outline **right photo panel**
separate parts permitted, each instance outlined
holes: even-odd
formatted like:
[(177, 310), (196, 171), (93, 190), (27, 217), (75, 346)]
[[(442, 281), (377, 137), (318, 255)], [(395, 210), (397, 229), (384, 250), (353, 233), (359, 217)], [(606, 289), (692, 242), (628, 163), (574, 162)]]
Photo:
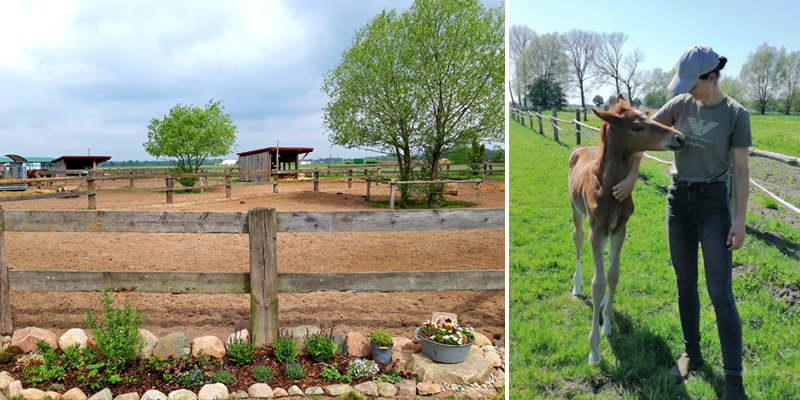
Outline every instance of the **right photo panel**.
[(508, 0), (508, 43), (509, 271), (509, 393), (511, 399), (800, 399), (800, 48), (796, 28), (800, 5), (785, 2), (779, 9), (729, 3), (674, 2), (669, 5), (629, 1), (564, 3)]

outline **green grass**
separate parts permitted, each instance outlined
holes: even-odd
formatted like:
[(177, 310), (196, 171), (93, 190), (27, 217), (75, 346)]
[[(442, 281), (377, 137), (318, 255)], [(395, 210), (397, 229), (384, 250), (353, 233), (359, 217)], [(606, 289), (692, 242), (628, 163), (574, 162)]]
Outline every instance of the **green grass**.
[[(471, 207), (475, 205), (473, 202), (444, 200), (437, 203), (435, 209)], [(427, 209), (427, 200), (421, 199), (413, 199), (408, 202), (405, 207), (400, 207), (399, 203), (399, 199), (396, 199), (395, 204), (395, 209)], [(384, 201), (368, 201), (369, 204), (375, 207), (389, 209), (389, 200)]]
[[(642, 174), (649, 184), (639, 181), (634, 192), (636, 211), (628, 225), (628, 233), (621, 260), (621, 274), (613, 324), (613, 336), (602, 338), (600, 343), (601, 365), (587, 365), (592, 308), (590, 298), (573, 299), (571, 293), (575, 256), (572, 234), (571, 210), (567, 192), (568, 157), (574, 142), (564, 145), (552, 141), (552, 127), (544, 137), (510, 120), (509, 286), (511, 398), (615, 398), (638, 399), (715, 399), (721, 395), (723, 373), (714, 313), (706, 292), (703, 272), (700, 278), (702, 348), (706, 361), (701, 373), (693, 377), (684, 385), (676, 385), (669, 375), (669, 370), (683, 349), (675, 294), (675, 280), (668, 252), (665, 223), (666, 196), (658, 187), (666, 185), (665, 167), (657, 163), (643, 163)], [(734, 253), (734, 264), (755, 266), (734, 279), (734, 292), (743, 324), (745, 386), (751, 399), (783, 399), (800, 397), (800, 311), (772, 297), (769, 290), (791, 283), (800, 286), (800, 232), (781, 221), (748, 214), (748, 234), (744, 247)], [(592, 258), (588, 237), (582, 251), (584, 294), (591, 290)], [(770, 242), (759, 232), (777, 232), (783, 239)]]

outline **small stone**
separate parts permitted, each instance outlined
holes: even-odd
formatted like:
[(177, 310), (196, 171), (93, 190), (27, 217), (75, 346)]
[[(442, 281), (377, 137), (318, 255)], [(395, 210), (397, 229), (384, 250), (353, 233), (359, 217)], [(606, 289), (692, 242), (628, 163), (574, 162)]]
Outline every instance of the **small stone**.
[(476, 399), (496, 395), (497, 391), (494, 389), (487, 389), (469, 388), (460, 392), (460, 396), (465, 397)]
[(222, 341), (215, 336), (205, 336), (201, 337), (195, 338), (192, 347), (192, 356), (197, 357), (200, 351), (215, 358), (223, 358), (226, 353), (226, 349)]
[(473, 331), (473, 333), (475, 337), (475, 341), (473, 344), (478, 346), (480, 347), (488, 345), (491, 346), (492, 344), (491, 340), (487, 337), (484, 335), (477, 332)]
[(324, 393), (330, 396), (339, 396), (350, 392), (354, 390), (350, 385), (344, 384), (337, 384), (333, 385), (328, 385), (323, 388)]
[(298, 386), (294, 385), (288, 389), (288, 394), (291, 395), (295, 396), (296, 395), (303, 395), (303, 393), (301, 389)]
[(262, 383), (257, 383), (252, 385), (248, 388), (247, 393), (250, 397), (259, 398), (270, 398), (275, 396), (275, 394), (270, 386), (266, 384)]
[(393, 350), (416, 350), (416, 344), (412, 340), (405, 337), (392, 337), (393, 343)]
[(432, 395), (438, 393), (442, 390), (439, 384), (420, 382), (417, 385), (417, 393), (420, 395)]
[(273, 390), (274, 397), (284, 397), (289, 395), (287, 391), (281, 388), (277, 388)]
[(500, 389), (504, 388), (505, 386), (505, 380), (498, 380), (493, 382), (493, 387)]
[(416, 351), (412, 350), (401, 350), (393, 349), (392, 356), (392, 361), (395, 362), (399, 372), (407, 372), (409, 366), (413, 359), (413, 354), (416, 354)]
[(377, 384), (371, 381), (368, 381), (354, 386), (353, 387), (355, 390), (367, 396), (374, 397), (378, 397), (379, 395)]
[(168, 400), (168, 398), (166, 394), (157, 390), (147, 390), (141, 398), (141, 400)]
[(318, 395), (325, 394), (324, 390), (320, 387), (310, 387), (306, 389), (305, 394), (308, 395)]
[(58, 336), (54, 333), (50, 331), (34, 327), (27, 327), (27, 328), (15, 331), (12, 336), (11, 345), (20, 347), (25, 353), (30, 352), (36, 349), (36, 342), (39, 340), (46, 340), (50, 346), (54, 348), (58, 348)]
[(498, 348), (503, 349), (505, 348), (505, 343), (503, 340), (495, 339), (491, 341), (493, 345)]
[(302, 325), (288, 330), (288, 335), (289, 335), (296, 339), (304, 339), (311, 336), (316, 335), (321, 333), (320, 327), (315, 325)]
[(240, 390), (241, 391), (237, 391), (230, 395), (231, 398), (244, 399), (252, 397), (248, 394), (248, 392)]
[(46, 397), (47, 397), (46, 393), (40, 390), (36, 389), (25, 389), (21, 391), (20, 391), (19, 395), (23, 397), (26, 400), (40, 400)]
[[(139, 328), (138, 338), (142, 339), (143, 346), (139, 353), (139, 359), (148, 359), (152, 356), (154, 348), (158, 342), (159, 338), (147, 330)], [(141, 399), (144, 400), (144, 397)]]
[(106, 388), (90, 397), (89, 396), (89, 400), (112, 400), (112, 394), (110, 390), (111, 389)]
[(348, 350), (349, 355), (356, 357), (371, 357), (371, 346), (367, 339), (365, 335), (359, 332), (352, 332), (347, 335), (346, 343)]
[(504, 366), (503, 361), (497, 351), (492, 347), (490, 347), (490, 349), (484, 352), (484, 357), (490, 362), (493, 367), (502, 367)]
[(169, 334), (158, 341), (153, 350), (153, 354), (156, 358), (163, 359), (167, 358), (170, 354), (177, 358), (181, 358), (189, 356), (191, 351), (191, 347), (185, 335), (181, 332), (175, 332)]
[(130, 393), (123, 394), (115, 397), (114, 400), (140, 400), (140, 397), (137, 392), (132, 392)]
[(191, 391), (185, 389), (181, 389), (168, 393), (168, 400), (197, 400), (197, 395)]
[(397, 395), (404, 397), (412, 397), (412, 398), (416, 396), (417, 389), (417, 385), (415, 381), (411, 380), (403, 380), (395, 385), (398, 390)]
[(344, 347), (346, 336), (342, 334), (338, 333), (334, 333), (333, 336), (335, 352), (337, 354), (344, 354)]
[(454, 390), (444, 390), (439, 393), (433, 396), (434, 399), (446, 398), (450, 396), (454, 396), (456, 393), (456, 391)]
[(5, 392), (8, 387), (11, 383), (15, 381), (16, 380), (12, 377), (6, 372), (6, 374), (4, 375), (0, 375), (0, 391), (1, 391)]
[(398, 391), (394, 384), (389, 383), (385, 382), (377, 383), (378, 394), (382, 397), (394, 397)]
[(75, 344), (79, 344), (79, 349), (87, 348), (88, 337), (83, 329), (73, 328), (64, 333), (58, 340), (58, 345), (61, 350), (63, 350)]
[[(87, 400), (87, 395), (78, 388), (72, 388), (63, 394), (62, 397), (63, 400)], [(166, 400), (166, 398), (164, 399), (158, 399), (161, 400)]]
[(227, 349), (227, 345), (233, 343), (234, 340), (240, 339), (248, 343), (250, 342), (250, 335), (248, 330), (246, 329), (242, 329), (229, 336), (225, 343)]
[(197, 400), (228, 400), (229, 394), (227, 388), (224, 384), (220, 383), (216, 383), (212, 384), (207, 384), (203, 386), (197, 395)]
[(3, 394), (8, 398), (12, 397), (19, 396), (21, 391), (23, 390), (21, 383), (19, 380), (14, 380), (3, 390)]
[(47, 397), (49, 397), (54, 400), (58, 400), (62, 398), (62, 396), (60, 393), (52, 391), (47, 391), (46, 394)]

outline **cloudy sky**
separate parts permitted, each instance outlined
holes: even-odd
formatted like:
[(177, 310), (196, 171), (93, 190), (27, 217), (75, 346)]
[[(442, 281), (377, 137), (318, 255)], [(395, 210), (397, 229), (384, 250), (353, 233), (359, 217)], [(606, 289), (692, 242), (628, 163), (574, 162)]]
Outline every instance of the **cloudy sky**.
[[(30, 1), (2, 0), (0, 8), (0, 154), (49, 157), (65, 155), (111, 155), (113, 160), (153, 160), (143, 149), (150, 119), (163, 117), (176, 103), (203, 105), (213, 98), (221, 101), (238, 126), (238, 152), (276, 145), (315, 147), (309, 158), (320, 158), (328, 155), (354, 157), (365, 153), (331, 146), (322, 128), (322, 109), (329, 99), (319, 90), (323, 73), (334, 67), (356, 31), (383, 9), (405, 10), (413, 0), (281, 1), (136, 1), (124, 2), (60, 0)], [(483, 0), (485, 6), (500, 6), (501, 1)]]

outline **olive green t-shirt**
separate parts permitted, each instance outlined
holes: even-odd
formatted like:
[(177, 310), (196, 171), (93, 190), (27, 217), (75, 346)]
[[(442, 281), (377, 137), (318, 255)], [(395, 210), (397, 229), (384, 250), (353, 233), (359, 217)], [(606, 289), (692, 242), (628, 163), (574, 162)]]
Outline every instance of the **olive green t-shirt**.
[(682, 94), (674, 97), (651, 118), (667, 126), (672, 126), (685, 135), (687, 143), (685, 147), (675, 153), (675, 160), (670, 172), (682, 181), (695, 182), (727, 181), (727, 174), (732, 164), (733, 147), (752, 147), (749, 112), (739, 103), (727, 96), (720, 102), (711, 106), (706, 106), (695, 100), (688, 94)]

